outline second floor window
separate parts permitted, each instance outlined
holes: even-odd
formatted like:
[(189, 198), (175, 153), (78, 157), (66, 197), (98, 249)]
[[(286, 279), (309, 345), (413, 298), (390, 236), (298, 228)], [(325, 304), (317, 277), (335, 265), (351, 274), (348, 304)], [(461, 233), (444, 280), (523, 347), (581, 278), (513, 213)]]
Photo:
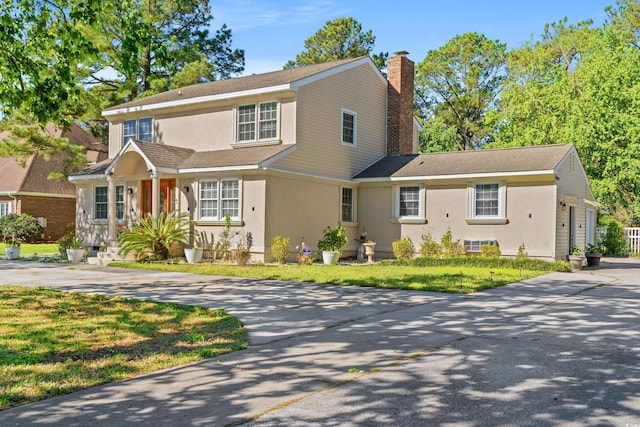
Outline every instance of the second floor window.
[(277, 118), (278, 110), (278, 106), (276, 101), (269, 101), (256, 104), (244, 105), (238, 107), (238, 142), (246, 142), (277, 139), (278, 134), (278, 122)]
[(139, 119), (125, 120), (123, 123), (123, 142), (126, 142), (130, 139), (135, 139), (148, 142), (152, 142), (152, 118), (143, 118)]
[(342, 109), (342, 144), (349, 145), (356, 145), (357, 116), (355, 112), (350, 111)]

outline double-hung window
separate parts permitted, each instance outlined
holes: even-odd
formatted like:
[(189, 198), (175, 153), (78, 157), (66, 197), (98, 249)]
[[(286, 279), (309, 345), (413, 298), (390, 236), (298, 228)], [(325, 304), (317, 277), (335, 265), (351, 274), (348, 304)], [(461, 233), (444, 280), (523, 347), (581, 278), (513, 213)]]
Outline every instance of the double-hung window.
[(152, 118), (142, 118), (138, 119), (125, 120), (123, 123), (123, 143), (131, 139), (135, 139), (148, 142), (152, 142)]
[(275, 100), (256, 104), (243, 105), (238, 106), (237, 119), (238, 126), (237, 135), (238, 142), (253, 142), (278, 139), (278, 104)]
[(420, 217), (420, 186), (401, 186), (399, 189), (399, 217)]
[[(108, 220), (108, 186), (95, 186), (94, 203), (94, 219), (99, 220)], [(124, 219), (125, 208), (124, 189), (124, 185), (116, 185), (116, 220), (120, 221)]]
[(342, 144), (356, 146), (357, 121), (357, 116), (355, 112), (343, 109), (342, 110), (341, 128), (342, 130)]
[(11, 213), (11, 202), (7, 202), (0, 202), (0, 218)]
[(353, 189), (348, 187), (342, 187), (341, 204), (341, 220), (344, 222), (354, 222), (354, 208)]
[(474, 224), (472, 223), (483, 224), (489, 223), (498, 224), (503, 224), (507, 222), (506, 215), (506, 186), (502, 183), (477, 183), (469, 186), (469, 207), (467, 223)]
[(200, 181), (199, 206), (199, 220), (217, 221), (224, 220), (227, 214), (233, 219), (239, 219), (240, 215), (240, 184), (238, 179), (224, 179), (222, 180), (206, 180)]

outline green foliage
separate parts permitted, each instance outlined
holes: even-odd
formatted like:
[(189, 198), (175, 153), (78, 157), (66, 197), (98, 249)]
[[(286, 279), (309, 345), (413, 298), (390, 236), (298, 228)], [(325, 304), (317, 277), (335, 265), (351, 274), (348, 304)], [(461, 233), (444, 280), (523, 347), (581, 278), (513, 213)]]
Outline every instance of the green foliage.
[(612, 221), (607, 227), (606, 235), (603, 238), (601, 242), (606, 249), (605, 254), (609, 256), (623, 256), (627, 254), (628, 250), (628, 245), (622, 225), (616, 221)]
[(420, 253), (422, 257), (438, 257), (441, 255), (442, 251), (440, 246), (437, 242), (433, 240), (431, 233), (432, 232), (428, 232), (422, 236), (422, 242), (420, 248)]
[(457, 151), (458, 147), (457, 143), (458, 135), (455, 127), (447, 125), (440, 117), (434, 116), (424, 120), (422, 132), (419, 135), (419, 152), (424, 153), (448, 151)]
[(8, 246), (15, 247), (19, 247), (21, 242), (28, 241), (39, 236), (42, 231), (42, 228), (35, 217), (27, 214), (18, 214), (12, 213), (2, 217), (0, 220), (0, 232), (2, 235), (3, 239)]
[(441, 246), (442, 256), (447, 258), (464, 256), (466, 253), (466, 249), (464, 245), (458, 240), (453, 241), (452, 233), (450, 229), (442, 236), (440, 246)]
[(66, 257), (66, 249), (82, 249), (82, 243), (80, 239), (75, 235), (74, 231), (70, 231), (66, 233), (57, 241), (58, 245), (58, 251), (61, 256)]
[(225, 225), (222, 231), (219, 233), (218, 240), (215, 244), (215, 252), (225, 260), (228, 260), (230, 255), (231, 241), (232, 236), (231, 233), (231, 219), (229, 213), (225, 213)]
[(569, 263), (564, 261), (551, 262), (533, 259), (493, 258), (464, 256), (455, 258), (424, 258), (424, 257), (401, 261), (397, 260), (386, 260), (380, 261), (381, 264), (402, 265), (421, 267), (467, 267), (490, 268), (509, 268), (533, 271), (550, 271), (571, 272), (571, 267)]
[[(441, 48), (429, 51), (426, 57), (416, 68), (416, 100), (423, 117), (429, 119), (436, 118), (437, 121), (423, 130), (421, 150), (427, 152), (441, 148), (457, 150), (477, 149), (487, 142), (494, 128), (485, 122), (485, 116), (488, 110), (493, 107), (504, 79), (506, 58), (506, 45), (489, 39), (476, 33), (466, 33), (462, 35), (457, 35)], [(435, 149), (430, 148), (431, 142), (436, 144)]]
[(413, 258), (415, 252), (415, 248), (413, 242), (408, 236), (404, 236), (400, 239), (392, 242), (392, 247), (394, 255), (397, 259), (402, 260), (407, 260)]
[(571, 249), (571, 251), (570, 255), (575, 256), (584, 256), (584, 251), (577, 245), (573, 245)]
[[(288, 61), (284, 68), (286, 69), (308, 65), (329, 62), (349, 58), (354, 58), (371, 55), (375, 42), (375, 37), (371, 30), (364, 32), (359, 22), (350, 17), (348, 18), (339, 18), (328, 22), (311, 37), (304, 42), (305, 51), (297, 55), (295, 60)], [(379, 69), (384, 68), (388, 54), (383, 52), (377, 55), (373, 55), (374, 62)]]
[(498, 258), (502, 255), (500, 249), (498, 245), (494, 245), (484, 244), (482, 245), (481, 246), (481, 256), (484, 257), (492, 258), (496, 257)]
[(333, 229), (328, 225), (323, 231), (323, 236), (318, 242), (318, 249), (322, 251), (337, 252), (341, 252), (342, 248), (348, 243), (348, 239), (346, 235), (346, 229), (340, 225)]
[(274, 237), (273, 243), (271, 246), (271, 252), (272, 256), (278, 264), (286, 264), (288, 260), (289, 255), (290, 239), (287, 237), (283, 237), (278, 235)]
[(528, 259), (528, 253), (526, 250), (525, 244), (523, 243), (519, 246), (518, 251), (518, 252), (516, 256), (516, 259), (521, 260)]
[(187, 213), (180, 214), (176, 211), (167, 214), (163, 212), (156, 218), (150, 213), (142, 220), (137, 224), (133, 226), (131, 231), (126, 231), (119, 234), (118, 239), (119, 253), (126, 257), (130, 252), (135, 252), (138, 259), (146, 258), (150, 252), (155, 258), (164, 259), (168, 258), (171, 246), (174, 242), (186, 243), (188, 240), (188, 227), (189, 223)]

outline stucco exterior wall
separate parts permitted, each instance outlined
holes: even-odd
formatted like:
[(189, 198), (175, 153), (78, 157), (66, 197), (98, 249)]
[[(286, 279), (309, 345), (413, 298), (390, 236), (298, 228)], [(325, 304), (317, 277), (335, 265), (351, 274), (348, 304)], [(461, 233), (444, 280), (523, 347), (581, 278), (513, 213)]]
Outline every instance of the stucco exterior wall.
[[(296, 118), (296, 151), (271, 165), (275, 169), (286, 170), (326, 177), (348, 179), (385, 155), (386, 151), (386, 85), (368, 63), (301, 86), (298, 91)], [(355, 146), (342, 144), (342, 108), (357, 114), (356, 141)]]
[(361, 183), (358, 189), (358, 217), (360, 226), (366, 228), (369, 239), (377, 241), (376, 252), (381, 256), (393, 257), (391, 242), (405, 236), (410, 237), (419, 251), (423, 235), (429, 232), (437, 242), (450, 227), (454, 240), (497, 240), (504, 256), (515, 256), (520, 245), (524, 243), (527, 251), (531, 257), (550, 259), (555, 258), (555, 182), (547, 180), (540, 182), (506, 182), (506, 224), (471, 224), (467, 222), (469, 198), (468, 186), (472, 182), (460, 181), (447, 184), (437, 183), (424, 183), (425, 202), (424, 207), (425, 220), (420, 223), (408, 223), (394, 219), (394, 187), (391, 183), (377, 184)]

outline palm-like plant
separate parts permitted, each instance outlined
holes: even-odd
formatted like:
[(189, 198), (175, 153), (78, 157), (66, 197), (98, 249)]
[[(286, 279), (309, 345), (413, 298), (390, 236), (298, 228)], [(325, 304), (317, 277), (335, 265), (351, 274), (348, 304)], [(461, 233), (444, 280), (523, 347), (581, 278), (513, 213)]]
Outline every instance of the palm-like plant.
[(163, 212), (156, 218), (151, 214), (132, 227), (132, 230), (121, 233), (118, 238), (119, 253), (125, 257), (131, 252), (135, 252), (137, 259), (145, 258), (150, 251), (157, 259), (165, 259), (169, 257), (171, 245), (176, 242), (186, 243), (188, 238), (188, 228), (189, 222), (187, 213), (180, 214), (174, 211), (167, 215)]

